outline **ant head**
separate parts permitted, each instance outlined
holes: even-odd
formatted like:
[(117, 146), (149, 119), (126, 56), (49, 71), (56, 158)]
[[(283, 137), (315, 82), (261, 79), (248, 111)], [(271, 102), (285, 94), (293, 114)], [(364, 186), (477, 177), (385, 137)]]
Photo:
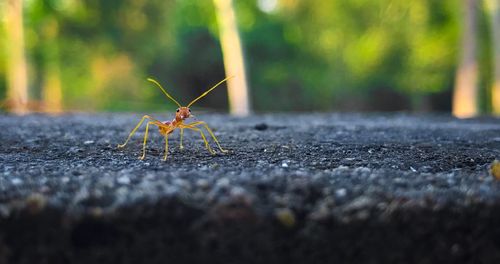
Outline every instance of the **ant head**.
[(184, 120), (190, 117), (191, 116), (191, 112), (190, 108), (186, 107), (180, 107), (176, 110), (176, 114), (175, 119), (178, 120)]

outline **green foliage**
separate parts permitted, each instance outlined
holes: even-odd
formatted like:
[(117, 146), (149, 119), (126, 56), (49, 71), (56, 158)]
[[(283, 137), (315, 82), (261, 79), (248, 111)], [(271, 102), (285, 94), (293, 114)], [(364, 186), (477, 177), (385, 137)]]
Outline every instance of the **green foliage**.
[[(336, 110), (385, 109), (374, 95), (381, 91), (405, 98), (408, 103), (401, 108), (419, 107), (411, 103), (434, 94), (448, 93), (452, 87), (458, 55), (458, 47), (460, 10), (459, 1), (416, 0), (412, 1), (378, 0), (279, 0), (276, 9), (269, 12), (262, 11), (255, 0), (234, 1), (244, 47), (254, 108), (258, 111), (287, 110)], [(33, 0), (27, 2), (25, 16), (27, 49), (32, 72), (31, 89), (40, 89), (45, 72), (56, 64), (60, 70), (65, 104), (68, 109), (91, 110), (170, 110), (175, 107), (146, 81), (146, 77), (153, 77), (162, 83), (180, 103), (188, 101), (225, 76), (213, 2), (194, 0)], [(226, 110), (227, 99), (222, 89), (203, 100), (199, 105)], [(481, 68), (489, 67), (488, 34), (481, 33)], [(51, 19), (59, 23), (55, 42), (47, 37), (47, 29)], [(0, 68), (0, 93), (4, 90), (5, 67), (3, 62)], [(480, 76), (484, 87), (489, 76)], [(5, 55), (0, 52), (0, 63)]]
[[(320, 76), (306, 86), (315, 88), (312, 92), (322, 95), (316, 97), (319, 101), (313, 101), (314, 105), (326, 109), (334, 107), (333, 101), (344, 101), (346, 97), (369, 96), (371, 90), (387, 87), (392, 90), (402, 92), (409, 95), (438, 92), (449, 88), (453, 75), (452, 71), (456, 58), (456, 32), (456, 23), (449, 1), (436, 2), (419, 0), (410, 2), (396, 1), (343, 1), (337, 0), (327, 1), (314, 0), (310, 1), (298, 1), (298, 4), (275, 14), (287, 28), (285, 32), (295, 32), (297, 49), (305, 59), (300, 59), (302, 63), (311, 63), (305, 67), (308, 76)], [(308, 80), (302, 76), (301, 81)], [(291, 23), (295, 20), (302, 23)], [(313, 69), (318, 72), (312, 74)]]

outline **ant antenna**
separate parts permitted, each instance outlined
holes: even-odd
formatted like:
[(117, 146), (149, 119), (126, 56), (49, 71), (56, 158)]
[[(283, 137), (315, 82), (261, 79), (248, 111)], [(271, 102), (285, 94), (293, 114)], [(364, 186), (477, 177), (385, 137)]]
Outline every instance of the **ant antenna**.
[(164, 88), (155, 80), (151, 78), (147, 78), (147, 80), (156, 84), (163, 92), (166, 96), (174, 102), (180, 107), (182, 107), (172, 96), (168, 94)]
[(235, 76), (231, 76), (224, 79), (215, 85), (211, 88), (209, 89), (201, 95), (189, 103), (187, 107), (189, 108), (192, 105), (197, 101), (205, 96), (214, 89), (224, 82), (234, 77)]

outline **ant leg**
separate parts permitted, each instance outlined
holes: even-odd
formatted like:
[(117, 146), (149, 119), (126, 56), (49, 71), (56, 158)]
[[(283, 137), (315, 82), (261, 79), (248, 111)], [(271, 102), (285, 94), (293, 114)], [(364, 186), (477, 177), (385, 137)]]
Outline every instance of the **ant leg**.
[(166, 134), (165, 137), (165, 152), (163, 160), (165, 161), (167, 160), (168, 152), (168, 134)]
[(220, 144), (219, 142), (212, 131), (205, 122), (203, 122), (204, 126), (211, 136), (212, 136), (213, 140), (214, 140), (221, 151), (221, 152), (226, 153), (229, 151), (224, 149), (223, 149)]
[(196, 127), (186, 125), (182, 125), (181, 128), (192, 129), (190, 130), (198, 131), (200, 134), (205, 144), (205, 146), (209, 152), (213, 155), (216, 153), (211, 149), (211, 148), (202, 130)]
[(144, 160), (146, 153), (146, 146), (148, 134), (149, 126), (151, 124), (155, 124), (155, 122), (148, 122), (146, 126), (144, 138), (143, 145), (143, 153), (141, 157), (139, 158), (142, 160)]
[[(144, 115), (140, 121), (133, 130), (132, 130), (127, 139), (123, 144), (119, 144), (118, 147), (118, 148), (122, 148), (125, 147), (128, 142), (140, 126), (141, 126), (145, 119), (149, 119), (153, 120), (154, 119), (147, 115)], [(158, 122), (158, 121), (155, 120), (155, 121)]]
[(183, 130), (185, 129), (181, 128), (180, 129), (180, 149), (182, 150), (184, 149), (183, 144)]
[(198, 121), (187, 125), (194, 126), (199, 125), (203, 125), (208, 132), (216, 143), (219, 148), (222, 151), (220, 152), (226, 153), (229, 151), (224, 149), (223, 149), (220, 144), (219, 142), (210, 128), (209, 128), (207, 123), (202, 121)]

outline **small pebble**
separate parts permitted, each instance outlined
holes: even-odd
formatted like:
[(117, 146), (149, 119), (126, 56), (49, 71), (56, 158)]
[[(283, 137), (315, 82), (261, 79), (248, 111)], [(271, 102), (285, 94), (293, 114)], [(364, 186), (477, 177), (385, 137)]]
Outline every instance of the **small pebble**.
[(98, 207), (93, 207), (89, 209), (89, 215), (93, 217), (94, 218), (98, 218), (102, 217), (103, 213), (103, 212), (102, 208)]
[(219, 187), (223, 187), (221, 188), (228, 187), (230, 183), (230, 182), (228, 178), (222, 178), (218, 180), (217, 179), (216, 186)]
[(369, 218), (370, 214), (371, 213), (367, 210), (362, 210), (358, 212), (357, 213), (356, 215), (357, 219), (361, 220), (365, 220)]
[(26, 198), (25, 208), (32, 214), (40, 212), (45, 206), (47, 201), (46, 202), (46, 197), (40, 194), (34, 193), (36, 194), (31, 194), (30, 196)]
[(265, 123), (259, 123), (261, 124), (256, 124), (254, 127), (256, 130), (263, 131), (267, 129), (268, 129), (268, 125)]
[(17, 185), (19, 185), (23, 183), (23, 182), (24, 181), (19, 178), (14, 178), (12, 179), (11, 180), (12, 184)]
[(500, 161), (498, 160), (494, 160), (491, 165), (490, 168), (490, 173), (496, 180), (500, 180)]
[(176, 178), (178, 179), (174, 179), (173, 182), (174, 185), (179, 187), (183, 189), (187, 189), (191, 188), (191, 186), (189, 182), (183, 179), (182, 179)]
[(200, 179), (196, 181), (196, 185), (200, 188), (203, 189), (207, 189), (209, 186), (209, 182), (205, 179)]
[(241, 187), (233, 187), (235, 188), (231, 188), (230, 193), (231, 196), (236, 196), (234, 197), (242, 196), (246, 193), (244, 189)]
[(342, 198), (346, 196), (347, 192), (348, 191), (344, 188), (340, 188), (342, 189), (339, 189), (335, 191), (335, 195), (339, 198)]
[(353, 201), (349, 203), (349, 204), (345, 206), (350, 210), (360, 210), (364, 209), (369, 208), (374, 205), (374, 200), (370, 197), (364, 196), (360, 196)]
[(296, 223), (295, 215), (294, 215), (293, 211), (287, 208), (282, 208), (284, 209), (277, 209), (275, 213), (275, 215), (279, 222), (284, 226), (289, 228), (293, 227)]
[(130, 184), (130, 180), (128, 176), (122, 176), (118, 178), (117, 181), (120, 184)]

